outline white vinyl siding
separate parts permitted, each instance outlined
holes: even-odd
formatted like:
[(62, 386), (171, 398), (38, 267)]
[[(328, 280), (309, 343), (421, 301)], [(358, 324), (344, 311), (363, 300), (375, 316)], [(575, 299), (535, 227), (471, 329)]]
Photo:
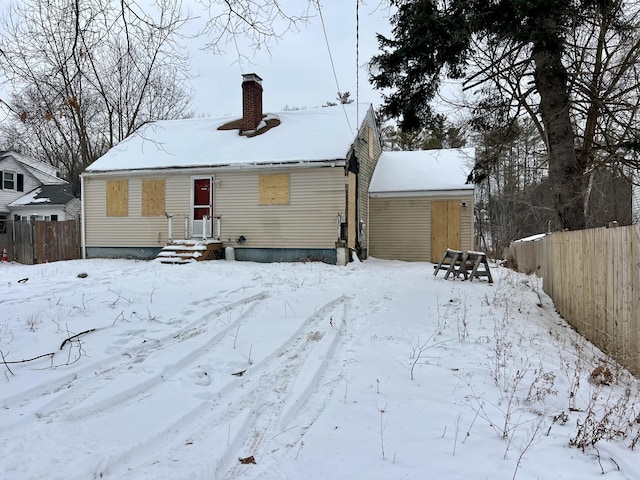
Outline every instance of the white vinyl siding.
[(367, 248), (367, 237), (370, 233), (370, 229), (367, 224), (369, 215), (369, 204), (368, 200), (369, 192), (369, 187), (371, 179), (381, 153), (381, 145), (379, 139), (379, 135), (372, 110), (368, 110), (358, 141), (355, 143), (356, 155), (358, 157), (360, 170), (358, 177), (358, 187), (359, 191), (358, 202), (358, 224), (355, 228), (360, 228), (360, 221), (364, 227), (359, 236), (363, 250)]
[(370, 255), (377, 258), (410, 261), (430, 261), (431, 243), (431, 201), (440, 200), (457, 200), (468, 203), (466, 207), (461, 208), (461, 222), (460, 241), (462, 250), (473, 250), (473, 195), (455, 198), (444, 196), (386, 197), (370, 199)]
[(140, 177), (128, 176), (128, 215), (124, 217), (106, 217), (106, 185), (108, 180), (118, 179), (118, 177), (87, 176), (84, 181), (83, 199), (85, 203), (86, 243), (87, 247), (156, 247), (165, 245), (168, 241), (168, 222), (166, 216), (142, 216), (142, 180), (164, 178), (166, 182), (165, 187), (165, 206), (167, 213), (173, 215), (173, 238), (184, 238), (184, 218), (189, 215), (190, 179), (189, 175), (175, 175), (169, 176), (156, 175)]
[[(8, 172), (13, 172), (14, 176), (14, 189), (0, 189), (0, 212), (8, 213), (8, 209), (7, 205), (20, 197), (40, 186), (41, 182), (36, 178), (18, 162), (11, 157), (6, 157), (0, 164), (0, 170)], [(15, 188), (17, 185), (17, 173), (24, 175), (23, 191), (17, 191)]]
[(337, 213), (344, 215), (344, 170), (339, 167), (333, 168), (303, 169), (277, 173), (289, 173), (289, 205), (259, 205), (259, 175), (265, 172), (235, 172), (216, 175), (214, 215), (220, 216), (221, 232), (221, 239), (225, 244), (236, 245), (236, 241), (241, 235), (247, 239), (242, 247), (267, 248), (334, 248), (337, 237)]
[[(225, 244), (237, 246), (235, 242), (242, 235), (248, 240), (241, 246), (257, 248), (334, 248), (337, 237), (337, 216), (340, 212), (344, 216), (344, 171), (341, 167), (327, 168), (277, 169), (278, 174), (289, 173), (290, 183), (289, 205), (259, 205), (258, 176), (272, 171), (208, 172), (213, 177), (215, 173), (213, 217), (220, 216), (221, 239)], [(158, 172), (153, 175), (139, 176), (128, 175), (128, 217), (106, 217), (106, 180), (118, 179), (117, 175), (101, 176), (85, 175), (84, 192), (86, 227), (86, 247), (155, 247), (164, 245), (168, 240), (168, 222), (164, 216), (152, 217), (142, 215), (142, 179), (165, 179), (165, 207), (168, 214), (173, 215), (173, 239), (184, 238), (184, 217), (190, 218), (191, 174)]]

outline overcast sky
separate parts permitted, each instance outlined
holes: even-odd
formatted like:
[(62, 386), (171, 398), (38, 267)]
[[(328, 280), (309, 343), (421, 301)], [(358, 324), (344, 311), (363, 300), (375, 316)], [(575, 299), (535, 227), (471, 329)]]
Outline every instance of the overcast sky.
[[(318, 10), (307, 24), (300, 25), (299, 31), (290, 31), (277, 42), (272, 44), (269, 53), (263, 50), (255, 52), (248, 48), (242, 50), (252, 60), (239, 62), (235, 47), (231, 45), (225, 46), (225, 54), (217, 55), (202, 49), (208, 39), (201, 38), (190, 41), (193, 72), (197, 77), (192, 80), (195, 95), (193, 105), (198, 114), (210, 114), (214, 116), (239, 113), (241, 109), (241, 74), (254, 72), (263, 78), (263, 97), (264, 111), (280, 111), (286, 106), (290, 107), (307, 108), (319, 106), (330, 100), (334, 100), (338, 91), (335, 80)], [(340, 90), (351, 92), (352, 99), (356, 97), (356, 0), (326, 0), (321, 3), (323, 17)], [(359, 101), (379, 105), (382, 97), (369, 85), (367, 63), (378, 50), (375, 33), (390, 34), (389, 11), (376, 0), (372, 0), (366, 4), (361, 3), (359, 13)], [(303, 0), (282, 0), (285, 11), (295, 13), (304, 4)]]
[[(215, 116), (236, 115), (241, 112), (241, 82), (243, 73), (255, 73), (263, 78), (263, 103), (265, 112), (282, 111), (285, 107), (308, 108), (319, 106), (335, 98), (338, 90), (334, 76), (320, 17), (316, 9), (309, 12), (313, 15), (306, 24), (300, 24), (297, 31), (290, 31), (277, 41), (271, 43), (269, 51), (263, 50), (255, 51), (249, 47), (241, 47), (241, 53), (250, 59), (240, 61), (234, 45), (223, 45), (224, 53), (216, 54), (204, 48), (210, 39), (202, 37), (186, 40), (185, 45), (191, 57), (193, 97), (193, 107), (197, 115)], [(323, 0), (321, 4), (328, 40), (334, 62), (340, 90), (351, 92), (352, 98), (356, 98), (356, 0)], [(365, 3), (360, 0), (359, 19), (359, 100), (378, 106), (381, 102), (380, 94), (369, 85), (367, 64), (377, 50), (376, 32), (390, 35), (389, 10), (377, 0), (371, 0)], [(291, 14), (299, 14), (307, 4), (305, 0), (280, 0), (284, 11)], [(192, 15), (204, 15), (196, 7), (196, 0), (184, 0)], [(199, 23), (197, 19), (189, 26), (193, 32), (198, 31)], [(8, 92), (0, 87), (0, 94), (4, 98)]]

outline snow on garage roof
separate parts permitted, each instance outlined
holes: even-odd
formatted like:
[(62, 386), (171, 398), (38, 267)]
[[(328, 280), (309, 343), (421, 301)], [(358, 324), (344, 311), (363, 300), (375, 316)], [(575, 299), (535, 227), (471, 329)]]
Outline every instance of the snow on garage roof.
[(473, 167), (475, 160), (475, 151), (472, 147), (462, 149), (450, 149), (383, 152), (378, 161), (369, 189), (371, 194), (379, 194), (401, 192), (414, 192), (464, 190), (474, 190), (474, 185), (466, 183), (467, 177)]
[(359, 112), (360, 124), (371, 108), (370, 104), (360, 104), (358, 113), (355, 104), (327, 107), (269, 114), (267, 118), (278, 119), (281, 124), (251, 138), (240, 135), (238, 130), (217, 130), (220, 127), (240, 117), (210, 118), (159, 121), (148, 124), (110, 150), (86, 169), (87, 172), (94, 172), (170, 168), (237, 166), (259, 164), (344, 160), (356, 137), (358, 128), (356, 117)]

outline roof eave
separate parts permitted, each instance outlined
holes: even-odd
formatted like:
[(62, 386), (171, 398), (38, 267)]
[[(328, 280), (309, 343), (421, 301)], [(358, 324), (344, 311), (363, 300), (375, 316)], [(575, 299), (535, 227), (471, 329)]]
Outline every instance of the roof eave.
[(377, 191), (370, 190), (369, 194), (371, 198), (400, 197), (451, 197), (468, 196), (474, 194), (474, 187), (469, 188), (449, 189), (431, 189), (409, 190), (399, 190)]
[(217, 172), (263, 170), (294, 168), (342, 167), (346, 164), (346, 159), (335, 159), (331, 160), (304, 160), (256, 163), (247, 163), (194, 166), (175, 166), (151, 168), (102, 170), (85, 170), (82, 175), (86, 177), (91, 176), (97, 176), (141, 174), (157, 174), (161, 173), (165, 174), (178, 173), (199, 173), (205, 171), (209, 172), (213, 171)]

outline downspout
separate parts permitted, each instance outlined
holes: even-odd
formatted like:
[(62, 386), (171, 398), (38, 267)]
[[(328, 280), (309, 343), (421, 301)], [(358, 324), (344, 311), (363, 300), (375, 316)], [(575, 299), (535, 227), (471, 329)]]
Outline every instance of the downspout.
[(86, 260), (86, 230), (85, 207), (85, 197), (84, 176), (80, 174), (81, 188), (81, 226), (82, 258)]
[(367, 218), (366, 233), (366, 237), (367, 253), (366, 258), (368, 258), (370, 254), (370, 225), (371, 227), (370, 220), (370, 194), (371, 193), (367, 192)]

